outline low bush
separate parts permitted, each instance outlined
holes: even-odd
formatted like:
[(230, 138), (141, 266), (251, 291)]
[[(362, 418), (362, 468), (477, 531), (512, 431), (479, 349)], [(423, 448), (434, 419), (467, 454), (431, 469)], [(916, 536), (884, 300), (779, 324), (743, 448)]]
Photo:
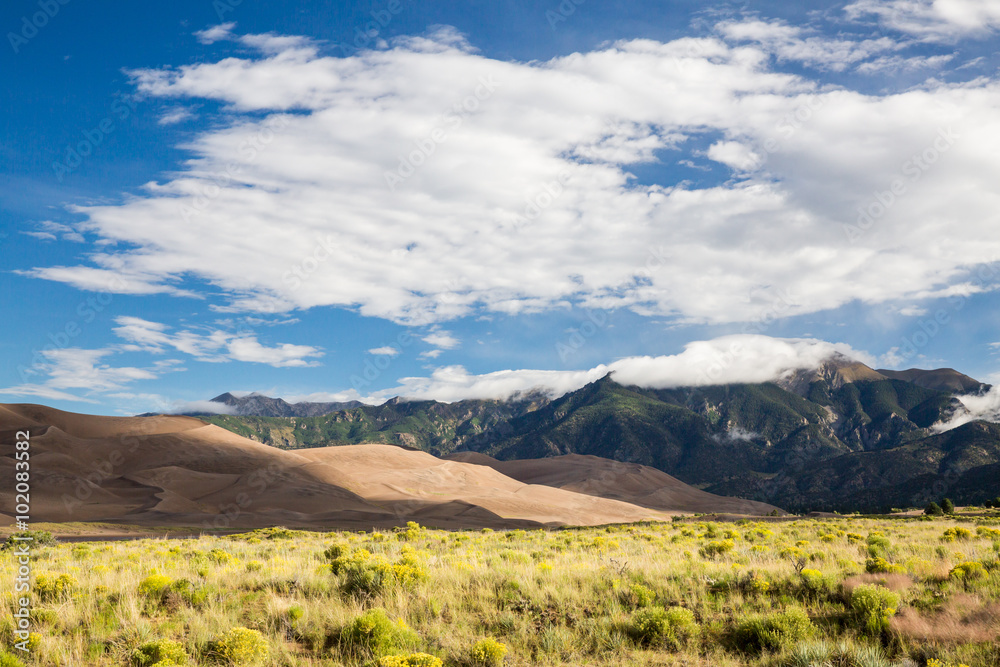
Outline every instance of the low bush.
[(214, 645), (214, 652), (220, 657), (232, 665), (242, 667), (249, 667), (262, 664), (268, 657), (269, 652), (267, 642), (261, 632), (243, 627), (237, 627), (230, 630), (217, 639)]
[(352, 620), (341, 633), (342, 642), (350, 652), (356, 655), (379, 658), (414, 649), (419, 642), (419, 636), (402, 619), (392, 622), (383, 609), (371, 609)]
[(434, 656), (424, 653), (412, 653), (407, 655), (403, 655), (383, 656), (374, 663), (374, 667), (443, 667), (442, 660)]
[(132, 663), (138, 667), (151, 667), (162, 664), (185, 664), (187, 656), (180, 642), (168, 639), (159, 639), (142, 645), (134, 650), (132, 656)]
[(815, 635), (815, 627), (804, 610), (794, 607), (783, 611), (764, 615), (753, 615), (738, 624), (734, 633), (734, 640), (739, 649), (753, 653), (760, 653), (764, 651), (781, 651), (789, 648)]
[(476, 642), (472, 648), (470, 656), (473, 664), (478, 667), (499, 667), (503, 665), (508, 649), (506, 645), (492, 638), (486, 638)]
[(876, 635), (887, 629), (890, 620), (895, 614), (899, 606), (901, 599), (899, 595), (880, 586), (871, 584), (862, 584), (852, 591), (850, 599), (850, 606), (861, 629), (868, 634)]
[(34, 587), (34, 592), (41, 601), (53, 601), (65, 599), (70, 595), (77, 585), (77, 580), (68, 574), (63, 573), (57, 576), (45, 574), (40, 574), (36, 576)]
[(661, 607), (650, 607), (636, 612), (631, 618), (629, 624), (629, 633), (638, 644), (649, 646), (666, 647), (675, 650), (679, 649), (697, 636), (700, 630), (693, 613), (689, 610), (681, 607), (673, 607), (665, 609)]

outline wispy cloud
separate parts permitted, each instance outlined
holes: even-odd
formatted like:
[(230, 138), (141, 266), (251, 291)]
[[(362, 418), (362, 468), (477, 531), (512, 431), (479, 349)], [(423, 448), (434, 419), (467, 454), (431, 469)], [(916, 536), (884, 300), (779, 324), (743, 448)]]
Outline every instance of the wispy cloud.
[(201, 333), (185, 330), (171, 333), (166, 325), (134, 317), (118, 317), (115, 321), (118, 325), (114, 330), (117, 336), (129, 344), (126, 348), (130, 351), (143, 351), (159, 353), (168, 348), (193, 356), (196, 360), (211, 362), (240, 361), (266, 364), (276, 367), (303, 367), (320, 365), (315, 359), (323, 356), (323, 352), (318, 348), (312, 346), (285, 344), (270, 347), (260, 343), (256, 336), (232, 333), (220, 330), (211, 330)]
[(985, 37), (1000, 28), (1000, 4), (991, 0), (860, 0), (847, 6), (845, 10), (850, 17), (858, 20), (875, 15), (885, 26), (927, 41), (954, 41), (960, 37)]
[(138, 381), (155, 379), (163, 373), (177, 370), (178, 361), (172, 360), (160, 361), (147, 368), (124, 366), (118, 367), (105, 363), (104, 359), (120, 351), (112, 348), (97, 349), (63, 348), (43, 351), (44, 363), (37, 364), (29, 375), (39, 375), (39, 381), (0, 389), (0, 394), (19, 396), (33, 396), (53, 400), (95, 402), (92, 395), (119, 391)]

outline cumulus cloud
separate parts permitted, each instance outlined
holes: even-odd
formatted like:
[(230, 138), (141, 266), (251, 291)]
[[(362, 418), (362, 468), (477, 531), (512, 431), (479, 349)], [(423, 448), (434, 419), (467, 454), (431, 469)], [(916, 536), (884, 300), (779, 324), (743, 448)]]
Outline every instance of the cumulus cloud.
[(928, 41), (953, 41), (960, 37), (984, 37), (1000, 28), (1000, 4), (992, 0), (860, 0), (844, 8), (850, 18), (861, 19), (874, 15), (888, 27)]
[(123, 316), (116, 318), (115, 334), (129, 344), (124, 348), (130, 351), (143, 351), (159, 353), (169, 348), (192, 356), (200, 361), (213, 362), (240, 361), (266, 364), (276, 367), (303, 367), (320, 365), (314, 358), (323, 356), (323, 352), (318, 348), (312, 346), (285, 344), (269, 347), (264, 345), (253, 335), (232, 333), (220, 330), (209, 330), (206, 334), (184, 330), (172, 334), (166, 325), (134, 317)]
[[(624, 308), (681, 322), (736, 322), (757, 320), (779, 294), (795, 294), (782, 315), (790, 316), (836, 308), (852, 301), (875, 303), (929, 299), (963, 287), (972, 268), (1000, 259), (1000, 85), (986, 78), (959, 85), (933, 84), (899, 93), (872, 94), (828, 86), (771, 68), (773, 53), (800, 60), (850, 63), (889, 48), (880, 41), (831, 46), (786, 25), (751, 22), (720, 27), (720, 37), (627, 41), (542, 62), (507, 62), (481, 56), (452, 31), (398, 41), (389, 49), (328, 58), (306, 39), (276, 35), (232, 35), (232, 27), (212, 31), (202, 39), (234, 39), (257, 54), (131, 73), (140, 93), (165, 100), (212, 100), (226, 107), (218, 122), (184, 146), (196, 156), (181, 169), (120, 204), (76, 208), (99, 241), (86, 265), (38, 266), (30, 274), (92, 290), (198, 296), (178, 286), (209, 284), (229, 300), (224, 309), (270, 314), (333, 305), (406, 324), (434, 324), (473, 314), (537, 312), (565, 307)], [(677, 183), (638, 183), (629, 170), (638, 164), (694, 156), (688, 141), (715, 141), (709, 156), (732, 168), (736, 177), (701, 189)], [(670, 248), (670, 260), (652, 271), (646, 268), (655, 248)], [(881, 205), (897, 180), (904, 193)]]
[(366, 350), (370, 354), (376, 355), (395, 356), (400, 354), (400, 349), (390, 346), (385, 346)]

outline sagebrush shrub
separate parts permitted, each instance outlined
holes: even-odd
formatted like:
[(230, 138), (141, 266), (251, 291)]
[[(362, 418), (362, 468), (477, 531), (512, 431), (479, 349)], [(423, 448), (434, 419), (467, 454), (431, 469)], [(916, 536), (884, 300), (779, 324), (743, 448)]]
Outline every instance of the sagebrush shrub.
[(355, 654), (370, 655), (378, 658), (414, 648), (419, 642), (419, 636), (401, 619), (393, 622), (382, 609), (375, 608), (369, 610), (353, 619), (345, 628), (341, 635), (343, 643)]
[(900, 565), (891, 563), (881, 556), (867, 559), (865, 566), (866, 572), (873, 574), (906, 574), (906, 568)]
[(138, 591), (141, 596), (154, 600), (160, 600), (173, 582), (171, 578), (165, 575), (157, 574), (152, 574), (143, 579), (138, 586)]
[(437, 657), (424, 653), (412, 653), (407, 655), (401, 655), (383, 656), (374, 663), (378, 667), (443, 667), (443, 661)]
[(492, 638), (486, 638), (476, 642), (472, 648), (470, 655), (473, 664), (479, 667), (499, 667), (503, 664), (508, 650), (506, 645)]
[(25, 667), (23, 662), (15, 656), (0, 648), (0, 667)]
[(143, 644), (134, 650), (132, 656), (132, 663), (138, 667), (152, 667), (158, 664), (182, 664), (186, 661), (187, 657), (182, 645), (176, 641), (168, 639), (160, 639)]
[(850, 605), (858, 620), (862, 630), (875, 636), (888, 628), (889, 621), (895, 614), (899, 606), (901, 599), (899, 595), (877, 585), (869, 584), (863, 584), (854, 589), (851, 594)]
[(34, 592), (41, 601), (53, 601), (67, 598), (76, 587), (78, 583), (76, 579), (69, 575), (64, 573), (57, 576), (42, 574), (36, 575), (34, 586)]
[(232, 665), (243, 667), (257, 666), (267, 659), (269, 652), (267, 642), (261, 632), (243, 627), (237, 627), (228, 631), (215, 642), (215, 652)]
[(694, 614), (690, 610), (680, 607), (673, 607), (666, 609), (659, 607), (650, 607), (635, 612), (630, 619), (629, 631), (635, 641), (640, 644), (654, 646), (666, 646), (673, 649), (678, 649), (699, 634), (700, 629), (695, 620)]
[(734, 634), (735, 642), (739, 649), (754, 653), (766, 651), (782, 651), (814, 635), (815, 627), (804, 610), (793, 607), (780, 612), (764, 615), (753, 615), (738, 624)]

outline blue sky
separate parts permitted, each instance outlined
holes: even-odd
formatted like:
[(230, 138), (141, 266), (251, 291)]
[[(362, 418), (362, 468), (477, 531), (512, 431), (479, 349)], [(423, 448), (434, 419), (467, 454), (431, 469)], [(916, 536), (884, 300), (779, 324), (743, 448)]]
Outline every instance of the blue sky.
[(316, 399), (500, 396), (538, 384), (558, 393), (613, 369), (649, 385), (704, 381), (706, 366), (724, 367), (724, 380), (756, 379), (769, 353), (783, 358), (775, 373), (839, 350), (881, 367), (953, 367), (984, 380), (998, 377), (1000, 223), (995, 191), (1000, 169), (999, 9), (976, 0), (813, 3), (595, 2), (269, 2), (229, 0), (147, 3), (7, 2), (0, 12), (4, 81), (0, 238), (3, 266), (0, 402), (41, 402), (76, 411), (115, 414), (170, 410), (231, 390)]

